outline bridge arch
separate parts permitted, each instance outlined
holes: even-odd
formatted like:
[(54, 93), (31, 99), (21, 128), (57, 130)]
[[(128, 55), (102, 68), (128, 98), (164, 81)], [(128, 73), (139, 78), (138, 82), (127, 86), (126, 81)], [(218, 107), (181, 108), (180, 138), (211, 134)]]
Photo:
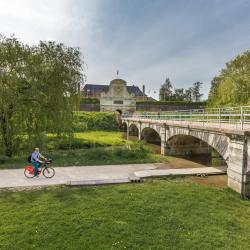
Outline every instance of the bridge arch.
[(131, 123), (128, 129), (129, 129), (129, 136), (137, 136), (138, 138), (139, 134), (139, 129), (136, 124), (132, 123), (132, 125)]
[(170, 128), (168, 132), (167, 141), (166, 139), (167, 145), (177, 136), (189, 136), (186, 138), (190, 138), (195, 143), (199, 143), (193, 138), (199, 139), (201, 143), (205, 143), (218, 152), (221, 157), (227, 162), (229, 157), (229, 148), (230, 138), (227, 136), (223, 134), (212, 133), (207, 131), (189, 130), (189, 129), (174, 127), (176, 128)]
[(122, 132), (127, 132), (128, 126), (126, 122), (124, 122), (122, 123), (120, 128)]
[(146, 142), (154, 144), (161, 145), (161, 136), (159, 132), (153, 128), (151, 127), (146, 127), (142, 129), (141, 134), (141, 140), (145, 140)]

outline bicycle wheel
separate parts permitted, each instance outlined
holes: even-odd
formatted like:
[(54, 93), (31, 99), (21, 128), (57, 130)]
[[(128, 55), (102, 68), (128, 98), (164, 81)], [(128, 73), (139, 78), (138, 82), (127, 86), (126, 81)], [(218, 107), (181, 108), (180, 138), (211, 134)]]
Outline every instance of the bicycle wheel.
[(24, 174), (26, 178), (33, 178), (34, 176), (34, 168), (32, 171), (32, 167), (28, 167), (24, 169)]
[(51, 167), (46, 167), (43, 169), (43, 173), (44, 177), (48, 178), (52, 178), (55, 174), (55, 170)]

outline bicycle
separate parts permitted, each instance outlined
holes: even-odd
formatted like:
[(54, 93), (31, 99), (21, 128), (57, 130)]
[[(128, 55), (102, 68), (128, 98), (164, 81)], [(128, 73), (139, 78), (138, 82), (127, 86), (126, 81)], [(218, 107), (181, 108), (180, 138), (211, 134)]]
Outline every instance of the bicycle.
[[(49, 166), (52, 162), (52, 159), (48, 159), (43, 162), (41, 166), (38, 170), (38, 176), (42, 173), (45, 178), (51, 178), (55, 175), (55, 171), (53, 167)], [(35, 177), (34, 172), (35, 174), (35, 170), (34, 166), (33, 166), (29, 165), (31, 166), (26, 166), (24, 170), (24, 174), (26, 178), (31, 178)]]

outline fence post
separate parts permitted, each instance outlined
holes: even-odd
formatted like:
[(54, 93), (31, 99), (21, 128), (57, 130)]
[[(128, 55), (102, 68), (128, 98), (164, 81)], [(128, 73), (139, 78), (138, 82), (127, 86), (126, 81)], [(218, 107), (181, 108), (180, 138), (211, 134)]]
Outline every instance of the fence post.
[(205, 119), (205, 110), (203, 108), (203, 125), (204, 127)]
[(243, 130), (244, 124), (244, 115), (243, 111), (244, 113), (243, 108), (241, 105), (240, 110), (241, 114), (240, 112), (241, 126), (242, 131)]
[(219, 111), (218, 115), (219, 113), (219, 126), (221, 129), (221, 112), (220, 107), (218, 111)]

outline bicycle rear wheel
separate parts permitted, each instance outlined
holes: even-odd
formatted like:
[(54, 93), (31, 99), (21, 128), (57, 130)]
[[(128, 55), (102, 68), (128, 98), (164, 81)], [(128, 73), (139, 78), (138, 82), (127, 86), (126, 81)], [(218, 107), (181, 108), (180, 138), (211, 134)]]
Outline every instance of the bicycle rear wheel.
[(29, 169), (25, 168), (24, 170), (24, 174), (26, 178), (33, 178), (34, 176), (34, 170), (32, 171)]
[(55, 170), (51, 167), (46, 167), (43, 169), (43, 173), (44, 177), (48, 178), (52, 178), (55, 174)]

